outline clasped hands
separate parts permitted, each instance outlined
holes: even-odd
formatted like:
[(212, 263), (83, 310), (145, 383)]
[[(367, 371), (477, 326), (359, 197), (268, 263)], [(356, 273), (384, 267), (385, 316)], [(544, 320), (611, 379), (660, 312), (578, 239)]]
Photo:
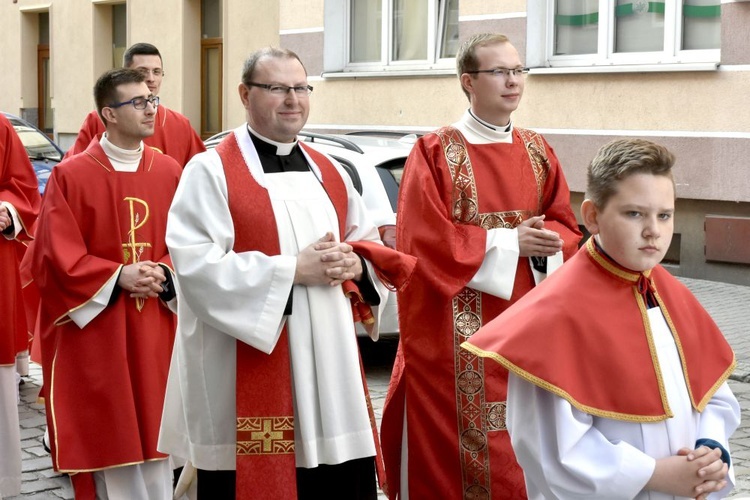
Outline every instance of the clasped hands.
[(351, 244), (336, 242), (333, 233), (329, 232), (317, 241), (302, 249), (297, 256), (297, 262), (294, 279), (294, 284), (309, 286), (327, 285), (332, 287), (340, 285), (347, 280), (360, 280), (363, 271), (361, 260), (354, 252)]
[(0, 204), (0, 232), (4, 231), (11, 225), (12, 221), (10, 213), (8, 209), (4, 205)]
[(521, 257), (549, 257), (555, 255), (558, 251), (562, 250), (563, 242), (558, 233), (548, 230), (544, 228), (544, 221), (545, 215), (530, 217), (517, 226), (519, 247)]
[(720, 491), (726, 486), (728, 467), (721, 459), (721, 450), (702, 446), (694, 450), (685, 448), (680, 449), (676, 455), (657, 460), (655, 470), (645, 489), (667, 493), (675, 496), (695, 498), (699, 500), (706, 500), (709, 494)]
[(120, 287), (129, 292), (131, 298), (142, 298), (142, 299), (158, 297), (163, 290), (161, 285), (166, 279), (164, 269), (158, 264), (152, 261), (144, 261), (126, 265), (122, 269), (117, 283)]

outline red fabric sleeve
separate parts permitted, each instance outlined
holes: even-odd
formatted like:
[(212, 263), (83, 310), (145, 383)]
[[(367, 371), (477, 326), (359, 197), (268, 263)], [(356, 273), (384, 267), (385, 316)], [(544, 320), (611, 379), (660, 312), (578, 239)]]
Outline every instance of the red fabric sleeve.
[(423, 278), (444, 296), (453, 296), (465, 286), (477, 272), (485, 257), (487, 230), (478, 226), (454, 223), (450, 211), (451, 200), (442, 198), (450, 195), (452, 183), (438, 137), (432, 134), (417, 141), (406, 163), (400, 187), (397, 220), (397, 249), (408, 254), (420, 256), (417, 267)]

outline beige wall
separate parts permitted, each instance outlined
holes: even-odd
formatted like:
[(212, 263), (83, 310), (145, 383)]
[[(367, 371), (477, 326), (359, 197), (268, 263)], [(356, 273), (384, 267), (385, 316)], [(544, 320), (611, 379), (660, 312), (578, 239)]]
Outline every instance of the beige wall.
[(466, 16), (489, 15), (508, 14), (522, 12), (526, 12), (526, 0), (459, 0), (459, 16)]
[[(238, 95), (238, 86), (241, 80), (241, 72), (244, 61), (251, 52), (265, 46), (272, 45), (278, 46), (279, 40), (279, 0), (254, 0), (235, 2), (224, 0), (225, 15), (224, 46), (224, 93), (225, 99), (224, 128), (233, 128), (246, 121), (244, 109)], [(231, 43), (226, 42), (231, 39)]]
[(322, 28), (324, 23), (324, 0), (288, 0), (280, 2), (279, 15), (279, 30), (299, 30), (315, 28)]

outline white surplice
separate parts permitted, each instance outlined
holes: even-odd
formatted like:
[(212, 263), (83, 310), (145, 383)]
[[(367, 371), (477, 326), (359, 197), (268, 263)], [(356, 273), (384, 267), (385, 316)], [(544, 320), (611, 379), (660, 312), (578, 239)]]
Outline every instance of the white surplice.
[[(713, 439), (729, 450), (728, 439), (739, 424), (740, 414), (739, 404), (726, 383), (721, 386), (701, 414), (692, 409), (676, 345), (659, 307), (647, 310), (667, 398), (674, 417), (656, 423), (632, 423), (591, 416), (573, 407), (565, 400), (510, 373), (507, 424), (518, 461), (524, 470), (529, 499), (616, 499), (663, 500), (677, 498), (667, 494), (642, 490), (654, 472), (656, 459), (676, 455), (680, 448), (693, 449), (697, 440), (703, 438)], [(709, 498), (723, 498), (734, 486), (734, 468), (730, 467), (727, 487)], [(596, 342), (595, 332), (589, 341)]]
[[(338, 224), (333, 205), (318, 180), (322, 174), (308, 156), (311, 172), (264, 173), (245, 125), (234, 131), (250, 174), (268, 191), (276, 217), (282, 255), (270, 256), (254, 251), (235, 253), (233, 225), (227, 202), (227, 186), (221, 161), (215, 149), (195, 156), (186, 167), (170, 211), (166, 238), (175, 269), (178, 295), (178, 328), (168, 382), (158, 450), (188, 458), (198, 469), (235, 470), (236, 424), (235, 388), (237, 339), (268, 354), (273, 350), (286, 321), (289, 333), (295, 425), (295, 450), (297, 467), (314, 467), (320, 464), (334, 464), (376, 454), (365, 401), (350, 305), (340, 288), (292, 286), (298, 252), (330, 231), (338, 237)], [(349, 193), (345, 236), (347, 241), (379, 241), (377, 228), (371, 223), (363, 203), (343, 169), (336, 165)], [(384, 304), (387, 292), (367, 262), (367, 271)], [(292, 316), (283, 316), (290, 290), (293, 294)], [(376, 327), (372, 336), (377, 339), (378, 310), (374, 308)]]
[(0, 497), (18, 495), (21, 490), (22, 466), (18, 406), (18, 381), (16, 375), (15, 365), (0, 365), (0, 451), (0, 490)]

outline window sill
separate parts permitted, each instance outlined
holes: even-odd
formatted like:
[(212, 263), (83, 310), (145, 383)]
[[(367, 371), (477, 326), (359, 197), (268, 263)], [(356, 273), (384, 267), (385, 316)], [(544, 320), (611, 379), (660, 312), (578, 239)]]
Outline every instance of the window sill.
[(609, 73), (635, 73), (658, 72), (682, 72), (705, 71), (716, 71), (719, 66), (719, 62), (711, 62), (709, 63), (659, 64), (622, 65), (559, 67), (546, 67), (530, 68), (529, 74), (536, 75), (584, 74)]
[(456, 69), (437, 69), (415, 70), (392, 70), (354, 71), (326, 72), (321, 73), (321, 78), (326, 79), (345, 79), (368, 78), (401, 78), (424, 77), (445, 77), (447, 76), (456, 77)]

